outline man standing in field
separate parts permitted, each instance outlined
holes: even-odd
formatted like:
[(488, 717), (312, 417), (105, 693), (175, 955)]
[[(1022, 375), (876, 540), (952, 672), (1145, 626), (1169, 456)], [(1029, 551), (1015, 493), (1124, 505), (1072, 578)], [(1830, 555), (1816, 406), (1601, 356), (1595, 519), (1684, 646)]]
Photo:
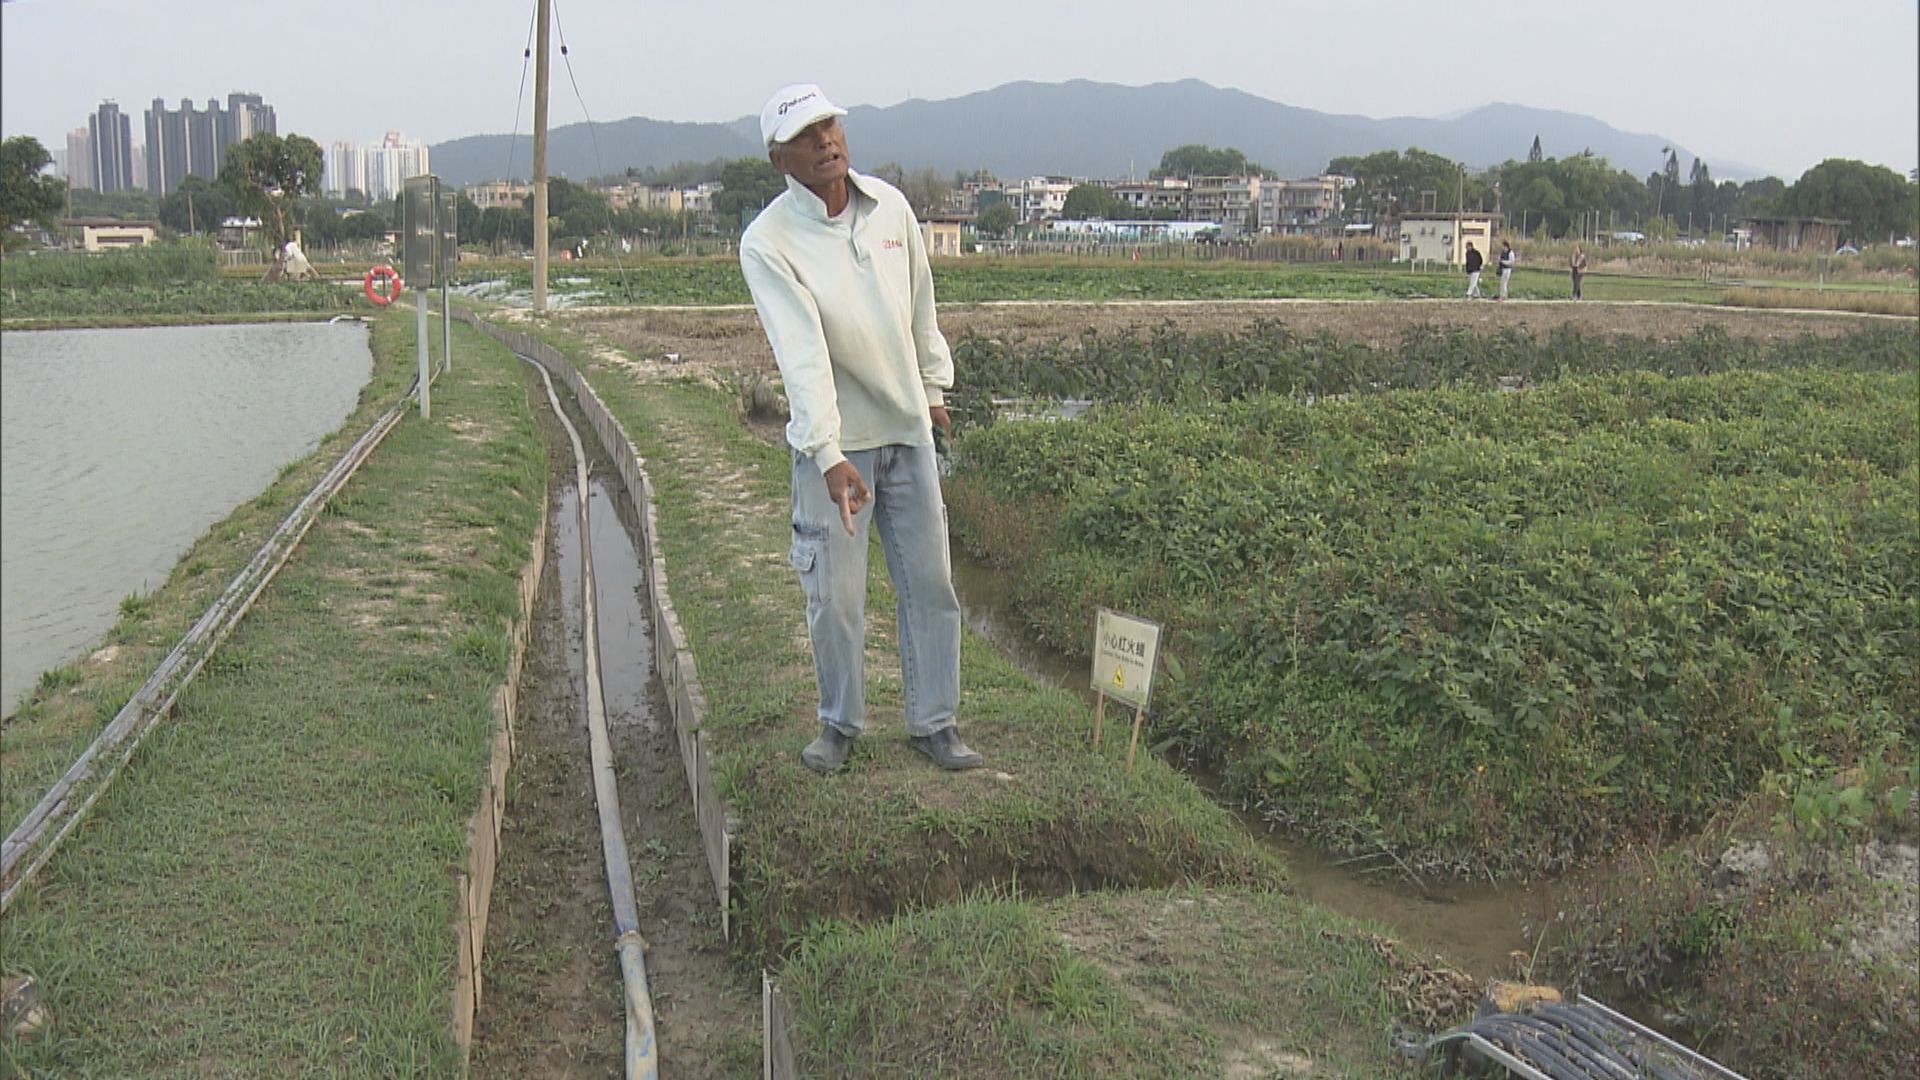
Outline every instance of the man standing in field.
[(802, 752), (803, 763), (822, 774), (842, 767), (864, 725), (865, 606), (869, 525), (876, 522), (895, 591), (905, 719), (910, 745), (946, 770), (978, 768), (984, 760), (962, 742), (958, 732), (960, 611), (953, 584), (933, 433), (952, 431), (942, 393), (954, 383), (950, 348), (937, 326), (931, 273), (916, 217), (899, 190), (850, 169), (841, 110), (816, 85), (800, 84), (778, 90), (761, 111), (761, 131), (772, 165), (786, 177), (787, 191), (772, 201), (742, 235), (740, 263), (774, 352), (791, 406), (792, 506), (791, 563), (801, 578), (819, 690), (820, 733)]
[(1587, 259), (1582, 245), (1577, 244), (1570, 259), (1570, 266), (1572, 285), (1572, 300), (1579, 301), (1582, 297), (1582, 282), (1586, 271)]
[(1516, 260), (1516, 254), (1510, 242), (1503, 239), (1498, 265), (1499, 277), (1498, 301), (1505, 301), (1508, 297), (1510, 279)]
[(1467, 299), (1476, 299), (1481, 297), (1479, 286), (1480, 275), (1483, 267), (1483, 257), (1469, 240), (1466, 245), (1465, 266), (1468, 277), (1468, 286), (1466, 295)]

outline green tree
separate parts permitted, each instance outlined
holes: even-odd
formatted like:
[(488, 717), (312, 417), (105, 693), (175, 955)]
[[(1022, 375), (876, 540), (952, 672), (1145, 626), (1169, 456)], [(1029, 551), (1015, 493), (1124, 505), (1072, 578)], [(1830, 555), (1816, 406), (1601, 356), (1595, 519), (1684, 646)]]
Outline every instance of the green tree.
[(1004, 236), (1017, 222), (1017, 214), (1005, 200), (992, 204), (979, 212), (976, 219), (976, 230), (991, 236)]
[(1848, 159), (1828, 159), (1808, 170), (1784, 193), (1784, 211), (1794, 215), (1843, 219), (1849, 221), (1848, 235), (1866, 239), (1883, 238), (1895, 233), (1911, 233), (1916, 228), (1916, 185), (1891, 169)]
[(125, 220), (153, 220), (158, 215), (158, 197), (144, 190), (130, 189), (105, 193), (82, 187), (71, 189), (68, 193), (71, 212), (74, 217), (104, 217)]
[(321, 148), (313, 140), (294, 133), (283, 138), (273, 133), (262, 133), (230, 146), (218, 180), (233, 196), (238, 208), (260, 216), (272, 246), (277, 249), (291, 236), (289, 216), (297, 213), (300, 198), (318, 193), (322, 174)]
[(1764, 177), (1737, 185), (1737, 189), (1729, 205), (1727, 212), (1735, 216), (1772, 216), (1783, 213), (1787, 187), (1784, 181), (1776, 177)]
[(1459, 206), (1491, 209), (1493, 193), (1489, 178), (1468, 175), (1460, 164), (1448, 158), (1415, 147), (1404, 151), (1383, 151), (1368, 155), (1337, 157), (1328, 163), (1328, 173), (1353, 177), (1357, 182), (1344, 198), (1350, 218), (1384, 220), (1427, 208), (1448, 212)]
[(10, 234), (12, 225), (30, 221), (50, 225), (55, 214), (64, 203), (66, 183), (58, 178), (39, 175), (51, 162), (51, 157), (40, 143), (31, 136), (18, 136), (0, 141), (0, 229)]
[(502, 252), (510, 246), (531, 247), (533, 231), (531, 211), (527, 208), (491, 207), (482, 211), (475, 239), (487, 245), (496, 252)]
[(933, 168), (920, 168), (906, 174), (903, 179), (902, 191), (917, 214), (924, 215), (938, 211), (944, 206), (948, 194), (955, 185)]
[(1165, 151), (1158, 168), (1151, 172), (1152, 177), (1237, 176), (1265, 173), (1261, 167), (1248, 161), (1243, 152), (1231, 147), (1216, 150), (1203, 144), (1189, 144)]
[[(550, 221), (554, 223), (550, 233), (555, 236), (584, 238), (609, 232), (612, 225), (612, 209), (605, 196), (591, 188), (560, 178), (549, 180), (548, 209)], [(527, 202), (531, 209), (531, 197)]]
[(462, 191), (456, 198), (456, 236), (459, 243), (478, 242), (481, 209)]
[(158, 216), (161, 223), (181, 234), (208, 233), (217, 232), (223, 220), (234, 213), (236, 207), (232, 194), (223, 187), (196, 175), (187, 175), (177, 189), (159, 200)]
[(1695, 157), (1691, 170), (1689, 184), (1689, 210), (1700, 225), (1705, 225), (1718, 210), (1718, 190), (1711, 178), (1710, 168), (1704, 160)]
[(715, 210), (723, 220), (729, 222), (741, 220), (744, 211), (755, 215), (787, 189), (785, 177), (764, 157), (748, 157), (728, 162), (721, 171), (720, 181), (724, 189), (713, 197)]
[(1537, 133), (1533, 140), (1527, 159), (1531, 164), (1543, 161), (1543, 152), (1540, 138)]
[(1080, 184), (1070, 189), (1064, 201), (1062, 216), (1070, 220), (1107, 219), (1122, 216), (1116, 209), (1117, 201), (1109, 189), (1091, 184)]

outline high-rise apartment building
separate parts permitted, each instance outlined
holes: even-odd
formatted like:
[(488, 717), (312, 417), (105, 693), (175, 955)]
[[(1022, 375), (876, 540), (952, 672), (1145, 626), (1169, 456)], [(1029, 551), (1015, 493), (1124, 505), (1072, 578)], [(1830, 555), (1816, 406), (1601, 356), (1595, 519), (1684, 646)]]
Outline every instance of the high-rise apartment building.
[(168, 110), (161, 99), (155, 98), (146, 113), (147, 151), (147, 188), (163, 195), (175, 191), (188, 174), (211, 180), (217, 177), (229, 147), (262, 132), (277, 134), (276, 115), (259, 94), (231, 93), (224, 108), (218, 99), (209, 98), (204, 109), (196, 109), (189, 99), (182, 98), (179, 110)]
[(329, 195), (342, 196), (352, 190), (366, 195), (369, 191), (368, 178), (368, 147), (344, 141), (337, 141), (330, 144), (325, 154), (323, 165), (322, 190)]
[(87, 126), (71, 130), (66, 136), (66, 172), (70, 188), (92, 188), (92, 164), (93, 152), (91, 148), (90, 134)]
[(273, 108), (265, 103), (261, 94), (234, 92), (229, 94), (223, 121), (223, 136), (227, 145), (243, 141), (257, 134), (277, 134), (277, 123)]
[(407, 140), (401, 132), (389, 131), (378, 145), (359, 145), (343, 142), (332, 143), (325, 154), (322, 187), (327, 194), (338, 196), (357, 189), (375, 200), (389, 199), (399, 194), (406, 178), (430, 172), (428, 147), (421, 142)]
[(89, 140), (91, 152), (91, 175), (93, 188), (102, 194), (133, 189), (130, 119), (122, 114), (117, 104), (110, 100), (101, 104), (89, 121)]

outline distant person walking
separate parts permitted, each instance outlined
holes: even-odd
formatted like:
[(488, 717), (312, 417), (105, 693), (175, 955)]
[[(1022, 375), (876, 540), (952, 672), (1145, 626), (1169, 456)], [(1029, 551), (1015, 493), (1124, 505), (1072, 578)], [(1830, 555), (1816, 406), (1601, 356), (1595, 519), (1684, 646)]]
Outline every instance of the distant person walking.
[(1516, 254), (1509, 241), (1503, 239), (1498, 264), (1499, 277), (1498, 300), (1503, 302), (1508, 298), (1510, 279), (1516, 260)]
[(1470, 240), (1466, 246), (1465, 266), (1468, 277), (1467, 299), (1481, 299), (1479, 283), (1484, 261), (1480, 251), (1479, 253)]
[(1577, 244), (1570, 260), (1570, 266), (1572, 285), (1572, 300), (1579, 301), (1582, 297), (1582, 282), (1587, 266), (1587, 258), (1584, 252), (1583, 246)]

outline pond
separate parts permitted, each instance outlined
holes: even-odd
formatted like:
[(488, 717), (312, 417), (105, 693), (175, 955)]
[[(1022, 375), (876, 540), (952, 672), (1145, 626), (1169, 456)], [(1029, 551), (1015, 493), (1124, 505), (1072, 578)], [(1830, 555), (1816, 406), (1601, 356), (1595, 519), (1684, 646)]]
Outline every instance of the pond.
[(373, 368), (367, 333), (362, 324), (283, 324), (25, 332), (0, 335), (0, 546), (0, 714), (9, 714), (42, 673), (82, 656), (118, 620), (121, 599), (157, 589), (196, 538), (273, 482), (282, 467), (308, 454), (352, 412)]

